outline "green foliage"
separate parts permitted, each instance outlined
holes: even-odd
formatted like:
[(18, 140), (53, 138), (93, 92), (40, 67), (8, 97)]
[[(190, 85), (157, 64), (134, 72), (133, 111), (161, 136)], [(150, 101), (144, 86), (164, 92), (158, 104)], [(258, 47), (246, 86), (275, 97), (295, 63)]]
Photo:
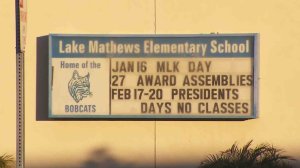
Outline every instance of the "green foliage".
[(283, 151), (280, 149), (278, 149), (268, 144), (263, 144), (259, 145), (254, 148), (251, 148), (252, 140), (240, 149), (235, 142), (229, 149), (223, 151), (219, 153), (221, 154), (210, 155), (202, 162), (199, 168), (293, 168), (287, 161), (295, 160), (289, 156), (282, 155)]
[(0, 168), (9, 168), (13, 166), (14, 160), (12, 155), (9, 155), (5, 154), (1, 156), (0, 157)]

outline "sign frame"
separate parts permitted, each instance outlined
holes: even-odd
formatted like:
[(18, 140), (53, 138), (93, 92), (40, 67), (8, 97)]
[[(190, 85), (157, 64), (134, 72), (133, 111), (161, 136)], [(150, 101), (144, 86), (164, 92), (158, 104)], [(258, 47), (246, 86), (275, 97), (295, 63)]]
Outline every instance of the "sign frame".
[[(238, 33), (234, 34), (49, 34), (49, 53), (48, 57), (49, 61), (48, 74), (48, 117), (54, 119), (101, 119), (105, 120), (114, 119), (127, 119), (142, 120), (146, 119), (175, 120), (241, 120), (254, 119), (259, 117), (259, 37), (259, 33)], [(64, 37), (93, 37), (98, 38), (105, 37), (103, 38), (116, 37), (124, 38), (128, 37), (132, 38), (137, 37), (151, 38), (162, 37), (215, 37), (230, 37), (249, 36), (253, 37), (254, 41), (253, 48), (253, 62), (252, 66), (253, 78), (252, 102), (253, 106), (252, 108), (251, 115), (246, 116), (242, 115), (228, 115), (224, 116), (208, 115), (165, 115), (161, 114), (155, 115), (53, 115), (52, 112), (52, 94), (51, 94), (53, 78), (52, 70), (52, 39), (57, 36)]]

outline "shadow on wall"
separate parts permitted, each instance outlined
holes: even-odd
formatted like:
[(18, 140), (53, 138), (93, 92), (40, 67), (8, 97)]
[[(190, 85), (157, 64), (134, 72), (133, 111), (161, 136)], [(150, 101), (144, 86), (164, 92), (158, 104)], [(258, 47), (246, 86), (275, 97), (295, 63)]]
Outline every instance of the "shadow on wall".
[[(126, 161), (123, 161), (115, 157), (111, 154), (107, 148), (99, 148), (94, 150), (88, 155), (87, 159), (83, 160), (82, 162), (75, 166), (72, 163), (77, 160), (70, 160), (69, 163), (71, 164), (57, 162), (50, 160), (43, 162), (36, 163), (35, 165), (28, 163), (26, 163), (26, 167), (29, 168), (83, 168), (198, 168), (202, 159), (199, 159), (199, 163), (185, 163), (179, 162), (175, 164), (173, 163), (158, 164), (154, 167), (154, 161), (153, 159), (153, 163), (134, 163)], [(300, 165), (299, 161), (294, 161), (296, 162), (291, 162), (294, 166), (294, 168), (296, 168), (300, 167)], [(130, 157), (130, 154), (128, 154), (128, 157)], [(137, 160), (140, 158), (136, 158)]]
[(108, 167), (125, 168), (130, 168), (137, 167), (133, 164), (131, 163), (123, 163), (119, 161), (108, 153), (107, 149), (103, 148), (99, 149), (98, 149), (92, 152), (89, 159), (85, 161), (84, 162), (80, 168), (91, 168)]
[[(151, 165), (149, 164), (138, 164), (121, 161), (115, 158), (111, 155), (109, 154), (108, 150), (104, 148), (100, 148), (92, 152), (88, 160), (87, 160), (79, 167), (82, 168), (154, 168), (154, 161)], [(167, 165), (158, 165), (155, 167), (166, 168), (195, 168), (199, 165), (178, 164), (176, 165), (169, 164), (165, 164)]]
[(37, 49), (37, 53), (36, 78), (36, 108), (37, 112), (36, 113), (36, 120), (48, 120), (48, 66), (49, 68), (48, 61), (48, 36), (37, 37), (37, 43), (36, 41)]
[[(89, 157), (77, 166), (72, 166), (71, 164), (69, 165), (64, 163), (64, 164), (57, 162), (50, 161), (46, 163), (41, 162), (35, 165), (31, 165), (30, 163), (27, 163), (26, 167), (31, 168), (83, 168), (154, 168), (154, 161), (153, 164), (142, 164), (132, 163), (124, 161), (122, 161), (111, 155), (108, 149), (104, 148), (100, 148), (93, 151), (89, 154)], [(163, 165), (158, 165), (155, 167), (160, 168), (195, 168), (199, 165), (178, 164), (175, 165), (171, 164), (165, 164)], [(74, 162), (74, 160), (70, 160), (70, 163)]]
[[(186, 163), (180, 163), (180, 162), (175, 165), (176, 164), (158, 164), (154, 167), (154, 161), (152, 165), (146, 164), (137, 164), (119, 160), (112, 156), (109, 151), (105, 148), (100, 148), (91, 152), (89, 158), (80, 165), (80, 168), (155, 168), (198, 168), (202, 160), (203, 159), (199, 160), (199, 163), (190, 164)], [(291, 162), (295, 167), (296, 168), (300, 167), (300, 163), (296, 161), (297, 162)]]

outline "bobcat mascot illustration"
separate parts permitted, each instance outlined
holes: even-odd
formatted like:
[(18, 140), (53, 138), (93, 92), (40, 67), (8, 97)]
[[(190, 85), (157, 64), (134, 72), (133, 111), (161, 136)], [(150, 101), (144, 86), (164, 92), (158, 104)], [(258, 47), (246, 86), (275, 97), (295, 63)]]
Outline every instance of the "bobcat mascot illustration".
[(70, 81), (69, 80), (68, 86), (69, 92), (70, 94), (76, 102), (77, 103), (87, 96), (92, 95), (92, 93), (90, 91), (89, 72), (86, 76), (81, 77), (77, 71), (78, 70), (74, 70), (73, 75)]

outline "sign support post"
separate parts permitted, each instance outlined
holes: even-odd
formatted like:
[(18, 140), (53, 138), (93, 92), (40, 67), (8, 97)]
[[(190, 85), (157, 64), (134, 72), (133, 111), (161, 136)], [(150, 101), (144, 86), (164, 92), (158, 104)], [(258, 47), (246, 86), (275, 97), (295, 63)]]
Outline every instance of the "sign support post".
[(17, 143), (16, 148), (17, 146), (16, 156), (16, 160), (17, 168), (24, 168), (24, 163), (25, 143), (25, 136), (24, 125), (25, 127), (24, 121), (25, 117), (24, 100), (24, 53), (17, 53), (17, 58), (16, 62), (17, 62), (16, 68), (17, 68), (16, 74), (17, 76), (16, 80), (17, 84), (17, 111), (16, 109), (17, 115), (17, 126), (16, 124), (17, 132)]
[(25, 166), (25, 132), (24, 128), (25, 126), (24, 122), (25, 118), (25, 113), (24, 88), (24, 57), (26, 37), (26, 30), (27, 16), (26, 5), (27, 5), (25, 0), (15, 0), (16, 28), (16, 167), (19, 168), (24, 168)]

